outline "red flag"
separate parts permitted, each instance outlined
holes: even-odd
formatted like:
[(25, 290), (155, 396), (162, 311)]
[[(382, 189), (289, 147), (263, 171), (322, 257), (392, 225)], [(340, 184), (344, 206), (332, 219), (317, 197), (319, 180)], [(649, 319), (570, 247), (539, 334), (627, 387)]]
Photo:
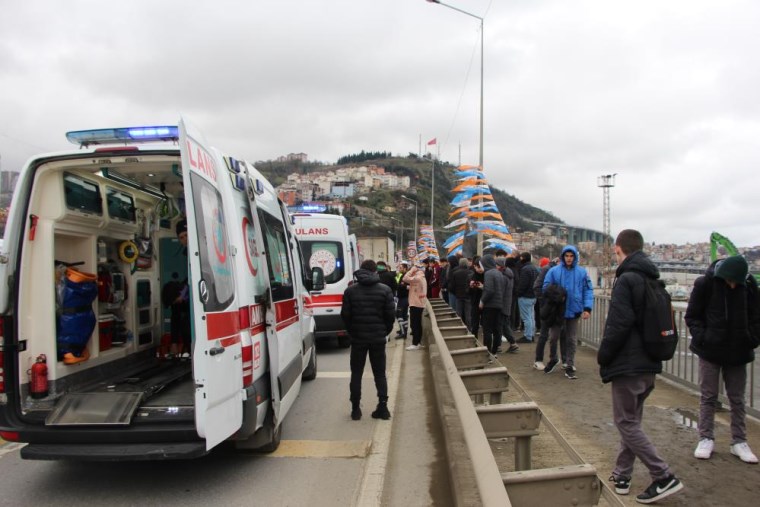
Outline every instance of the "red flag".
[(437, 138), (433, 138), (433, 139), (427, 142), (427, 145), (433, 145), (437, 144)]

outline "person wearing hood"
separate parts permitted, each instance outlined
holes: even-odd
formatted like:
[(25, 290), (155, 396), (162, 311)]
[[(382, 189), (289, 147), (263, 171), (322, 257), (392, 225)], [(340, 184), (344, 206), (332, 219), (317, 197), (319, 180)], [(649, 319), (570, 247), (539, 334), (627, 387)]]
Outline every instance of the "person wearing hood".
[(483, 331), (483, 342), (492, 354), (496, 354), (501, 343), (501, 316), (506, 279), (498, 269), (494, 258), (492, 254), (487, 254), (482, 257), (481, 264), (484, 271), (484, 276), (483, 289), (480, 300), (479, 307), (481, 311), (481, 320)]
[(370, 415), (377, 419), (390, 419), (391, 415), (387, 407), (388, 398), (386, 372), (386, 338), (392, 331), (395, 318), (395, 306), (391, 289), (380, 281), (377, 271), (377, 265), (372, 259), (363, 261), (359, 269), (353, 274), (357, 282), (348, 287), (343, 294), (341, 315), (351, 340), (350, 366), (351, 370), (350, 389), (350, 400), (352, 405), (351, 418), (358, 421), (362, 415), (360, 406), (362, 378), (367, 356), (369, 357), (377, 392), (378, 402), (376, 410)]
[(754, 362), (754, 350), (760, 343), (760, 305), (757, 282), (754, 277), (748, 274), (748, 264), (742, 256), (736, 255), (714, 262), (704, 275), (695, 280), (685, 315), (685, 320), (692, 337), (690, 348), (699, 358), (700, 407), (698, 427), (700, 440), (694, 454), (697, 459), (709, 459), (714, 449), (714, 416), (718, 404), (719, 386), (722, 377), (730, 407), (731, 453), (746, 463), (755, 464), (759, 461), (747, 443), (746, 426), (745, 392), (747, 381), (747, 364)]
[[(546, 275), (542, 288), (544, 293), (550, 285), (560, 285), (566, 292), (564, 324), (553, 324), (549, 329), (550, 352), (558, 340), (563, 327), (566, 334), (566, 359), (565, 376), (572, 380), (577, 379), (574, 361), (577, 343), (576, 336), (579, 318), (589, 319), (593, 306), (593, 285), (585, 269), (579, 265), (579, 254), (577, 248), (572, 245), (566, 245), (560, 255), (560, 263), (549, 270)], [(545, 373), (551, 373), (556, 367), (559, 362), (555, 354), (544, 369)]]
[(613, 419), (619, 432), (621, 441), (615, 467), (610, 478), (617, 494), (625, 495), (629, 493), (634, 463), (637, 458), (646, 466), (653, 481), (649, 487), (635, 499), (641, 503), (652, 503), (671, 495), (683, 489), (683, 484), (672, 472), (642, 428), (642, 419), (645, 401), (654, 389), (656, 375), (662, 371), (662, 362), (649, 357), (644, 348), (641, 333), (640, 316), (645, 305), (645, 293), (648, 279), (659, 279), (659, 271), (643, 250), (643, 238), (639, 231), (628, 229), (620, 232), (615, 241), (615, 254), (619, 263), (611, 296), (604, 332), (597, 355), (602, 381), (611, 384)]

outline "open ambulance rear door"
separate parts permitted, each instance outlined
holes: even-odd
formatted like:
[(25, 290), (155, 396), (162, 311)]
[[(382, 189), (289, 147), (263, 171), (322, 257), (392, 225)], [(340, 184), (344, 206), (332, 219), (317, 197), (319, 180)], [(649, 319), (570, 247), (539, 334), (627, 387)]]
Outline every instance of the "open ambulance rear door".
[(200, 133), (182, 119), (179, 126), (180, 143), (188, 232), (187, 252), (189, 263), (193, 345), (193, 371), (195, 382), (195, 415), (197, 431), (206, 441), (206, 448), (210, 449), (236, 432), (242, 424), (242, 358), (239, 315), (237, 309), (233, 261), (227, 228), (233, 226), (226, 216), (221, 185), (229, 184), (223, 160), (216, 150), (207, 147)]

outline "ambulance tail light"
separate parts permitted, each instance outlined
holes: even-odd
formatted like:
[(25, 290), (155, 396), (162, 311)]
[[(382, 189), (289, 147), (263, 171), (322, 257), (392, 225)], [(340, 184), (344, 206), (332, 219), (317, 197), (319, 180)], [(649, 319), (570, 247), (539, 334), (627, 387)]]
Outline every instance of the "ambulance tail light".
[(6, 441), (11, 442), (19, 442), (20, 436), (18, 432), (6, 431), (0, 431), (0, 438), (1, 438)]

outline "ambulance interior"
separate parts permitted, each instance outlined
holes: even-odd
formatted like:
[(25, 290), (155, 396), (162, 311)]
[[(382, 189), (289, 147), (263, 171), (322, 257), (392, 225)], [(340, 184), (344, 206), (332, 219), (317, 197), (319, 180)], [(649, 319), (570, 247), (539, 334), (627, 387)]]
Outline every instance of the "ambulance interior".
[[(110, 154), (101, 159), (63, 159), (46, 163), (36, 170), (28, 210), (32, 226), (24, 239), (18, 285), (18, 335), (26, 347), (20, 354), (20, 393), (23, 416), (50, 425), (126, 425), (131, 421), (194, 420), (194, 391), (191, 350), (169, 359), (171, 309), (166, 305), (167, 285), (180, 286), (187, 278), (187, 256), (174, 231), (184, 211), (180, 156), (176, 152), (149, 156)], [(31, 367), (44, 354), (48, 370), (48, 392), (35, 392), (27, 375)]]

